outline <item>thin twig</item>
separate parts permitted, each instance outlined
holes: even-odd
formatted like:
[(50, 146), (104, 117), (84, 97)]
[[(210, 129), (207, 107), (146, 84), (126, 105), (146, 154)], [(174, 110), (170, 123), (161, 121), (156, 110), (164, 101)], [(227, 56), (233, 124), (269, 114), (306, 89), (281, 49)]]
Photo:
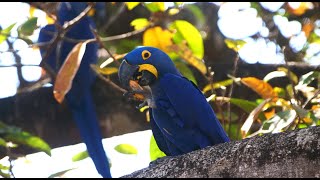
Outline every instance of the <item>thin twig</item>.
[[(236, 75), (238, 64), (239, 58), (239, 54), (237, 51), (237, 55), (235, 59), (234, 64), (232, 75), (234, 77), (236, 77)], [(228, 107), (229, 122), (228, 133), (229, 135), (231, 132), (231, 104), (229, 100), (227, 105)], [(228, 96), (231, 100), (232, 92), (233, 94), (234, 81), (233, 81), (230, 87), (230, 90)]]
[(85, 10), (84, 10), (77, 16), (73, 19), (69, 21), (62, 26), (65, 32), (66, 32), (72, 27), (79, 22), (80, 22), (81, 19), (84, 18), (93, 7), (93, 4), (91, 3), (89, 3)]
[[(50, 42), (40, 42), (42, 43), (37, 43), (28, 45), (28, 47), (26, 49), (29, 48), (34, 48), (39, 47), (46, 46), (50, 45)], [(10, 53), (22, 51), (25, 49), (16, 49), (10, 48), (8, 50), (4, 51), (0, 51), (0, 53), (6, 53), (10, 52)]]
[(12, 169), (13, 169), (12, 159), (13, 160), (12, 158), (11, 147), (6, 146), (7, 156), (8, 154), (9, 168), (9, 172), (12, 177), (15, 178), (15, 176)]
[(105, 25), (101, 28), (104, 30), (108, 29), (108, 28), (119, 16), (123, 11), (125, 9), (126, 5), (125, 1), (124, 3), (123, 1), (120, 7), (121, 8), (118, 8), (117, 12), (114, 13), (113, 16), (112, 15), (107, 23), (105, 23)]
[(112, 54), (108, 49), (107, 46), (106, 48), (104, 44), (101, 40), (101, 39), (96, 30), (91, 27), (90, 26), (92, 33), (93, 31), (93, 35), (94, 33), (95, 38), (102, 48), (103, 48), (107, 51), (110, 56), (111, 58), (112, 56), (113, 62), (116, 62), (118, 66), (119, 65), (121, 64), (116, 60)]
[[(130, 32), (118, 35), (106, 37), (100, 37), (100, 39), (102, 42), (106, 42), (116, 40), (122, 39), (133, 36), (140, 33), (144, 32), (146, 29), (150, 27), (149, 25), (148, 27)], [(93, 42), (97, 40), (95, 39), (75, 39), (65, 36), (59, 38), (62, 39), (68, 42), (75, 43), (83, 42), (88, 41)], [(50, 41), (48, 42), (44, 42), (32, 44), (27, 47), (28, 48), (39, 47), (51, 45), (53, 43)], [(0, 53), (13, 52), (18, 52), (24, 50), (22, 49), (18, 50), (10, 49), (6, 51), (0, 51)], [(43, 32), (49, 34), (54, 35), (57, 33), (43, 30)]]
[(302, 108), (304, 108), (316, 97), (320, 94), (320, 89), (318, 89), (312, 97), (305, 102), (302, 106)]
[[(287, 75), (290, 83), (291, 84), (294, 98), (297, 102), (297, 105), (300, 105), (300, 102), (298, 98), (297, 93), (294, 87), (295, 87), (294, 83), (291, 77), (290, 76), (291, 72), (292, 73), (288, 64), (288, 62), (287, 57), (285, 52), (286, 46), (283, 46), (282, 51), (282, 52), (284, 56), (285, 65), (288, 70), (288, 71)], [(292, 102), (290, 98), (290, 102), (292, 105)]]
[(47, 59), (54, 48), (52, 47), (56, 47), (62, 36), (63, 37), (65, 35), (68, 30), (76, 24), (83, 18), (84, 18), (91, 9), (93, 7), (92, 3), (90, 3), (87, 8), (83, 11), (77, 16), (73, 19), (66, 23), (62, 26), (62, 29), (59, 29), (59, 26), (56, 26), (58, 30), (57, 31), (55, 34), (54, 38), (50, 41), (51, 43), (50, 48), (49, 46), (46, 50), (46, 53), (42, 59), (41, 63), (40, 64), (41, 67), (45, 68), (45, 69), (49, 74), (52, 80), (54, 81), (56, 76), (56, 72), (52, 70), (52, 68), (46, 63), (46, 59)]
[(44, 86), (43, 85), (47, 84), (47, 83), (51, 82), (51, 78), (49, 77), (44, 77), (40, 79), (33, 84), (29, 86), (21, 88), (21, 89), (17, 91), (17, 94), (21, 93), (30, 92), (40, 88)]
[(19, 67), (30, 66), (39, 67), (39, 65), (31, 64), (13, 64), (11, 65), (0, 65), (0, 68), (17, 67)]
[(101, 38), (101, 42), (102, 40), (103, 42), (115, 40), (127, 38), (135, 35), (145, 31), (147, 29), (151, 27), (152, 26), (154, 25), (149, 25), (141, 29), (126, 33), (118, 35), (107, 37)]
[(96, 73), (99, 78), (110, 85), (117, 90), (123, 93), (127, 92), (128, 91), (120, 87), (112, 81), (111, 80), (106, 78), (97, 71), (94, 67), (94, 66), (91, 65), (91, 69)]

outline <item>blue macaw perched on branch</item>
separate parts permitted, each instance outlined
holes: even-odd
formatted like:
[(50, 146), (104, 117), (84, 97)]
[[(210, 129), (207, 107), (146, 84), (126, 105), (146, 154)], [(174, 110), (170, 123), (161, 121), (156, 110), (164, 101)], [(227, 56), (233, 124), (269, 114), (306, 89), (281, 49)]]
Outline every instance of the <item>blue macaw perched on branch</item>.
[[(66, 95), (66, 101), (73, 114), (73, 117), (77, 125), (80, 130), (80, 134), (87, 147), (87, 150), (95, 165), (98, 172), (104, 177), (111, 177), (109, 163), (102, 144), (102, 138), (96, 113), (90, 90), (95, 78), (95, 74), (90, 68), (90, 64), (95, 64), (97, 61), (97, 53), (98, 47), (97, 43), (90, 43), (86, 45), (86, 50), (77, 73), (73, 80), (72, 87)], [(62, 25), (66, 22), (71, 20), (79, 15), (88, 5), (84, 2), (62, 2), (59, 6), (57, 14), (58, 23)], [(94, 38), (94, 34), (91, 31), (90, 26), (95, 29), (95, 24), (90, 16), (86, 16), (74, 25), (65, 35), (65, 37), (76, 39), (90, 39)], [(60, 53), (56, 53), (56, 46), (51, 52), (46, 61), (52, 69), (57, 72), (69, 53), (76, 44), (76, 43), (63, 40), (60, 49)], [(56, 32), (55, 24), (51, 24), (42, 28), (40, 32), (38, 42), (49, 42), (53, 37), (52, 32)], [(43, 57), (46, 52), (47, 48), (41, 48), (40, 50)], [(57, 58), (57, 54), (61, 55)], [(47, 33), (51, 31), (51, 34)]]
[[(156, 48), (152, 47), (138, 47), (126, 55), (119, 69), (119, 78), (121, 85), (129, 91), (125, 95), (131, 98), (135, 99), (135, 94), (143, 95), (148, 103), (150, 112), (150, 118), (151, 128), (159, 149), (169, 156), (179, 155), (209, 146), (230, 141), (227, 135), (216, 117), (212, 108), (201, 91), (197, 87), (197, 86), (187, 79), (183, 77), (167, 54)], [(137, 82), (138, 87), (133, 82)]]

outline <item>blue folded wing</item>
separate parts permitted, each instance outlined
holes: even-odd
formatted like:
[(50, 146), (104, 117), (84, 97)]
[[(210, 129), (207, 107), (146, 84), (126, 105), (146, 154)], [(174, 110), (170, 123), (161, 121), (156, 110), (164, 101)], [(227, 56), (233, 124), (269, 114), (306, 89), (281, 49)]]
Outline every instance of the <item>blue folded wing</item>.
[(170, 105), (167, 109), (168, 113), (173, 115), (171, 117), (176, 117), (175, 120), (179, 126), (185, 129), (194, 136), (200, 147), (209, 143), (212, 145), (230, 141), (227, 135), (216, 117), (212, 108), (201, 91), (190, 81), (183, 77), (171, 74), (167, 74), (161, 78), (160, 82), (160, 86), (164, 93), (170, 101)]

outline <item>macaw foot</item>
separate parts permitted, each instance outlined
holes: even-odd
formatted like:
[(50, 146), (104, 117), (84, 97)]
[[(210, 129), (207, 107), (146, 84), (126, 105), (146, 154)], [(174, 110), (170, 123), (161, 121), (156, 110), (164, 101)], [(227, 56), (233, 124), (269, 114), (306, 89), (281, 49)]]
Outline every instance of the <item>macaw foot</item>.
[(171, 156), (166, 156), (159, 158), (149, 163), (149, 167), (150, 167), (160, 164), (167, 159), (169, 159), (173, 157)]

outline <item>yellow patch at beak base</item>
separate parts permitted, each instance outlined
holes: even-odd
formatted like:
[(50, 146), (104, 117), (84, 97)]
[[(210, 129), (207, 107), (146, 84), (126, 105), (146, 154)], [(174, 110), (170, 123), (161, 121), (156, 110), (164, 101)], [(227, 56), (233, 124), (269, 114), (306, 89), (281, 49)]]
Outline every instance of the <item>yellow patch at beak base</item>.
[(150, 72), (157, 78), (158, 78), (158, 74), (157, 70), (153, 65), (149, 64), (141, 64), (143, 65), (139, 65), (139, 72), (144, 71), (142, 70), (146, 70)]

